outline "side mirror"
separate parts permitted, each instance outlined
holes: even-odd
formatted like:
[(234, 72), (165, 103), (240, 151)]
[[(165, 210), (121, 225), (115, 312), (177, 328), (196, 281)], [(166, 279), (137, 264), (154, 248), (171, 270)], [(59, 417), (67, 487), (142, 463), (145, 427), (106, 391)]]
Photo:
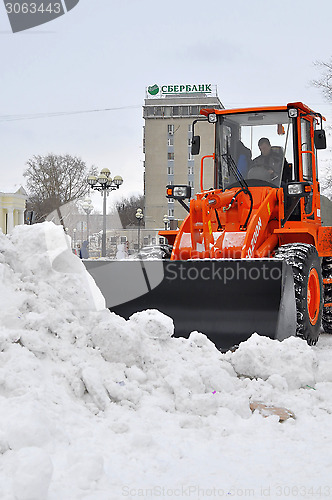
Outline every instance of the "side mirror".
[(326, 141), (326, 137), (325, 132), (323, 129), (319, 129), (314, 131), (314, 144), (316, 149), (326, 149), (327, 146)]
[(193, 136), (191, 146), (191, 154), (194, 155), (198, 155), (200, 151), (200, 136)]

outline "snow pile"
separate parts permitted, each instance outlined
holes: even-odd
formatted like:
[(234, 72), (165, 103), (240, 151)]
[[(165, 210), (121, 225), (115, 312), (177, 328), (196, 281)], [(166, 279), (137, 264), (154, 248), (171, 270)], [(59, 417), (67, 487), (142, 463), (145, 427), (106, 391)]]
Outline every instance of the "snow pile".
[[(227, 354), (226, 356), (230, 361), (237, 373), (241, 376), (266, 380), (276, 387), (286, 390), (291, 389), (297, 389), (315, 384), (318, 366), (318, 361), (314, 351), (308, 347), (308, 345), (300, 339), (295, 337), (291, 337), (285, 342), (275, 342), (271, 339), (254, 334), (247, 342), (239, 346), (236, 352), (231, 355)], [(294, 355), (295, 351), (301, 363), (296, 365), (296, 370), (294, 370)]]
[[(330, 456), (331, 440), (328, 430), (332, 411), (332, 367), (327, 351), (309, 347), (301, 339), (291, 338), (281, 343), (254, 335), (234, 353), (221, 354), (203, 333), (193, 332), (189, 339), (175, 338), (172, 320), (155, 310), (135, 314), (127, 321), (104, 309), (103, 299), (81, 261), (71, 253), (70, 245), (61, 228), (49, 222), (41, 225), (17, 227), (10, 237), (0, 235), (0, 498), (6, 500), (46, 500), (65, 499), (107, 500), (139, 497), (156, 498), (222, 496), (260, 497), (270, 488), (270, 496), (297, 497), (296, 493), (280, 495), (278, 488), (292, 487), (315, 488), (310, 498), (319, 498), (317, 487), (328, 487), (331, 470)], [(281, 424), (275, 415), (267, 418), (249, 409), (251, 400), (287, 407), (297, 416)], [(314, 465), (319, 473), (313, 475)]]

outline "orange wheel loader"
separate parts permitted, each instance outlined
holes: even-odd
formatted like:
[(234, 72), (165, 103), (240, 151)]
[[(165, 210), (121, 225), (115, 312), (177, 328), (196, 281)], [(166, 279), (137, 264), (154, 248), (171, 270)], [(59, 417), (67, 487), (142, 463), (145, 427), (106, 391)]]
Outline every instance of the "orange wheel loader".
[[(159, 261), (85, 261), (86, 266), (105, 296), (107, 305), (113, 311), (127, 318), (136, 311), (155, 308), (174, 318), (176, 336), (187, 336), (195, 330), (205, 333), (219, 349), (225, 350), (247, 339), (253, 332), (280, 340), (295, 334), (313, 345), (317, 342), (322, 325), (326, 333), (332, 333), (332, 202), (320, 194), (317, 163), (317, 150), (326, 148), (326, 140), (323, 128), (323, 117), (299, 101), (285, 106), (241, 109), (202, 109), (201, 120), (207, 120), (215, 130), (215, 151), (210, 153), (214, 164), (214, 186), (204, 186), (205, 156), (201, 160), (201, 188), (199, 193), (193, 196), (191, 187), (184, 185), (170, 185), (166, 187), (166, 196), (178, 200), (188, 213), (178, 231), (160, 231), (173, 247), (170, 259)], [(195, 134), (196, 119), (193, 124), (192, 154), (199, 154), (200, 137)]]

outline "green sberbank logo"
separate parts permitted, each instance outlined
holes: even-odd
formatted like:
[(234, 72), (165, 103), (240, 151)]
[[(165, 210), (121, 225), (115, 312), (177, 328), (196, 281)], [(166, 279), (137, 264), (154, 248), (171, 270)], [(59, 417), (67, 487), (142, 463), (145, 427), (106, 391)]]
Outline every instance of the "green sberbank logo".
[(212, 84), (196, 84), (166, 85), (162, 85), (161, 87), (156, 84), (148, 87), (147, 91), (150, 95), (154, 96), (158, 94), (168, 94), (189, 93), (212, 93)]
[(159, 93), (159, 89), (160, 90), (158, 85), (156, 84), (153, 85), (148, 87), (148, 93), (152, 95), (155, 95)]

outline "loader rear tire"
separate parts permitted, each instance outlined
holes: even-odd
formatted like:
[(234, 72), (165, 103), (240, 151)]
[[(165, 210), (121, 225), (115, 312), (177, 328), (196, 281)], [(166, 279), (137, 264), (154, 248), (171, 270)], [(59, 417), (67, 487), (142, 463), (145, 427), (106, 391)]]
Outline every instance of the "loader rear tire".
[(295, 243), (281, 246), (277, 250), (275, 256), (284, 260), (292, 266), (293, 272), (297, 314), (297, 322), (296, 335), (306, 340), (309, 345), (315, 345), (319, 338), (323, 309), (323, 286), (321, 262), (316, 249), (313, 245), (302, 243)]
[[(332, 305), (330, 306), (324, 306), (323, 310), (322, 321), (322, 325), (324, 332), (328, 334), (332, 334)], [(324, 257), (322, 263), (322, 267), (323, 279), (332, 279), (332, 257)], [(332, 284), (328, 283), (329, 284), (324, 284), (324, 304), (332, 304)]]

